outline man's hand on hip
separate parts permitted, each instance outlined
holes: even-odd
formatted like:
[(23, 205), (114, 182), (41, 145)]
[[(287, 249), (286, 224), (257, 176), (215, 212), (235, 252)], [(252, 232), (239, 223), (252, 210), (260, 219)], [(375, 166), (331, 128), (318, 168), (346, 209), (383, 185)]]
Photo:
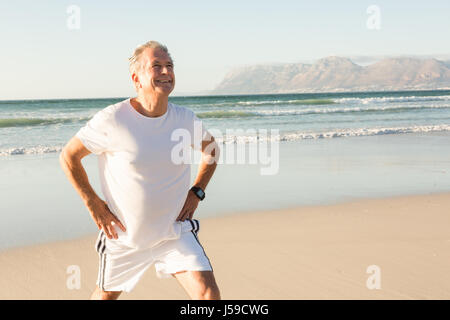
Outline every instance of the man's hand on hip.
[(197, 207), (200, 200), (191, 190), (188, 193), (188, 194), (183, 207), (179, 215), (176, 220), (179, 221), (183, 221), (187, 219), (192, 219), (194, 213)]
[(116, 224), (120, 229), (125, 232), (126, 230), (122, 223), (119, 220), (109, 209), (106, 202), (100, 199), (99, 199), (88, 205), (89, 213), (90, 211), (91, 216), (99, 229), (103, 229), (104, 232), (109, 239), (118, 239), (117, 233), (114, 227)]

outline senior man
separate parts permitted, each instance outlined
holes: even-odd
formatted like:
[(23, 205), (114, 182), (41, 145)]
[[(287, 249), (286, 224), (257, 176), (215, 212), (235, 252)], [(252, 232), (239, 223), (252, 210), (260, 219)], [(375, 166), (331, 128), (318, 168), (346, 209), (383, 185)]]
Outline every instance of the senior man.
[[(200, 139), (194, 139), (200, 121), (190, 109), (168, 102), (168, 96), (174, 90), (175, 79), (172, 59), (166, 47), (155, 41), (150, 41), (136, 48), (130, 60), (131, 78), (137, 92), (137, 97), (128, 99), (102, 109), (78, 131), (62, 150), (60, 160), (63, 170), (83, 201), (100, 231), (95, 246), (100, 258), (97, 285), (90, 299), (117, 299), (123, 291), (130, 292), (148, 268), (154, 263), (158, 277), (175, 277), (192, 299), (220, 299), (220, 293), (216, 283), (211, 264), (198, 238), (199, 222), (193, 215), (199, 203), (205, 196), (205, 189), (215, 170), (219, 153), (218, 145), (207, 130), (200, 126)], [(177, 130), (185, 130), (191, 139), (187, 145), (202, 152), (198, 175), (190, 189), (190, 164), (173, 159), (179, 144), (173, 133)], [(101, 185), (105, 201), (98, 196), (91, 186), (80, 159), (91, 153), (97, 154)]]

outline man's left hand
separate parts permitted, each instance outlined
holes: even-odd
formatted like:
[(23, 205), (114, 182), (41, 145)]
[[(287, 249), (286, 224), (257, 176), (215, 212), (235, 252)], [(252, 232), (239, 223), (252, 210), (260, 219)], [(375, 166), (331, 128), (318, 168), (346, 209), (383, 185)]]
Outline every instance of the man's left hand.
[(176, 220), (179, 221), (183, 221), (186, 219), (192, 219), (194, 213), (197, 207), (200, 200), (193, 192), (193, 191), (189, 190), (188, 194), (183, 207), (179, 215)]

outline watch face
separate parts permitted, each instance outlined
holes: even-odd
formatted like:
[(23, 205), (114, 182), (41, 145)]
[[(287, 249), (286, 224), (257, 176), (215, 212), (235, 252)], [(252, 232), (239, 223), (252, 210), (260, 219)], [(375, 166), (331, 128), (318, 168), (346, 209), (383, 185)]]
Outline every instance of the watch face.
[(205, 196), (205, 193), (201, 188), (193, 187), (190, 189), (195, 193), (198, 198), (200, 198), (200, 200), (203, 200)]

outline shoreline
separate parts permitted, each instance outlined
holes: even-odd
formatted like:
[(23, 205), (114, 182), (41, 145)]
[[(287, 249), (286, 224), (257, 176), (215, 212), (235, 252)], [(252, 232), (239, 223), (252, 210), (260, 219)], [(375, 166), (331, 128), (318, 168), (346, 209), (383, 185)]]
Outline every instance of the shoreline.
[[(279, 153), (268, 153), (271, 164), (220, 164), (207, 188), (207, 200), (203, 202), (196, 213), (199, 218), (227, 215), (231, 213), (285, 209), (299, 206), (341, 203), (369, 197), (374, 198), (442, 192), (450, 192), (450, 150), (448, 146), (448, 135), (434, 134), (421, 135), (407, 134), (395, 136), (355, 137), (337, 139), (305, 140), (301, 142), (288, 142), (280, 143)], [(56, 153), (43, 156), (24, 156), (2, 161), (0, 175), (6, 183), (0, 189), (5, 196), (0, 205), (0, 211), (8, 213), (8, 222), (0, 225), (1, 240), (0, 245), (1, 250), (26, 245), (74, 238), (96, 232), (96, 228), (90, 219), (89, 213), (60, 167)], [(89, 156), (82, 160), (93, 188), (101, 196), (97, 157)], [(273, 175), (262, 175), (260, 170), (271, 167), (278, 168), (278, 173)], [(191, 165), (191, 184), (197, 172), (198, 165)]]
[[(280, 210), (261, 210), (231, 213), (225, 216), (200, 218), (201, 224), (200, 239), (212, 263), (224, 299), (450, 299), (450, 277), (447, 273), (450, 263), (448, 256), (450, 237), (447, 230), (450, 223), (450, 217), (446, 213), (450, 205), (450, 191), (428, 194), (361, 199), (335, 204), (294, 207)], [(2, 250), (0, 254), (0, 286), (5, 289), (0, 294), (0, 299), (87, 299), (95, 286), (99, 258), (93, 247), (96, 234), (75, 239)], [(122, 295), (120, 299), (189, 299), (183, 290), (174, 279), (157, 279), (152, 266), (131, 293)], [(366, 271), (370, 265), (380, 266), (381, 274), (381, 289), (369, 290), (366, 285), (369, 275)], [(76, 265), (81, 269), (81, 289), (68, 290), (67, 283), (69, 275), (67, 267)]]
[[(428, 196), (443, 196), (448, 195), (450, 198), (450, 191), (435, 191), (437, 192), (419, 193), (409, 193), (401, 194), (376, 196), (368, 197), (369, 196), (363, 197), (358, 196), (353, 198), (346, 198), (340, 201), (336, 200), (316, 204), (290, 205), (276, 208), (260, 209), (255, 209), (228, 211), (222, 212), (216, 215), (205, 215), (197, 216), (196, 219), (200, 219), (200, 221), (220, 219), (221, 218), (226, 218), (239, 217), (247, 215), (258, 215), (278, 212), (282, 213), (284, 212), (313, 210), (325, 207), (329, 207), (369, 201), (395, 200), (400, 198)], [(29, 249), (37, 247), (59, 244), (85, 240), (93, 237), (97, 238), (99, 232), (97, 231), (90, 233), (89, 232), (83, 235), (62, 239), (45, 241), (21, 245), (15, 245), (7, 247), (0, 247), (0, 256), (5, 253), (17, 250)], [(92, 222), (90, 216), (84, 217)]]

